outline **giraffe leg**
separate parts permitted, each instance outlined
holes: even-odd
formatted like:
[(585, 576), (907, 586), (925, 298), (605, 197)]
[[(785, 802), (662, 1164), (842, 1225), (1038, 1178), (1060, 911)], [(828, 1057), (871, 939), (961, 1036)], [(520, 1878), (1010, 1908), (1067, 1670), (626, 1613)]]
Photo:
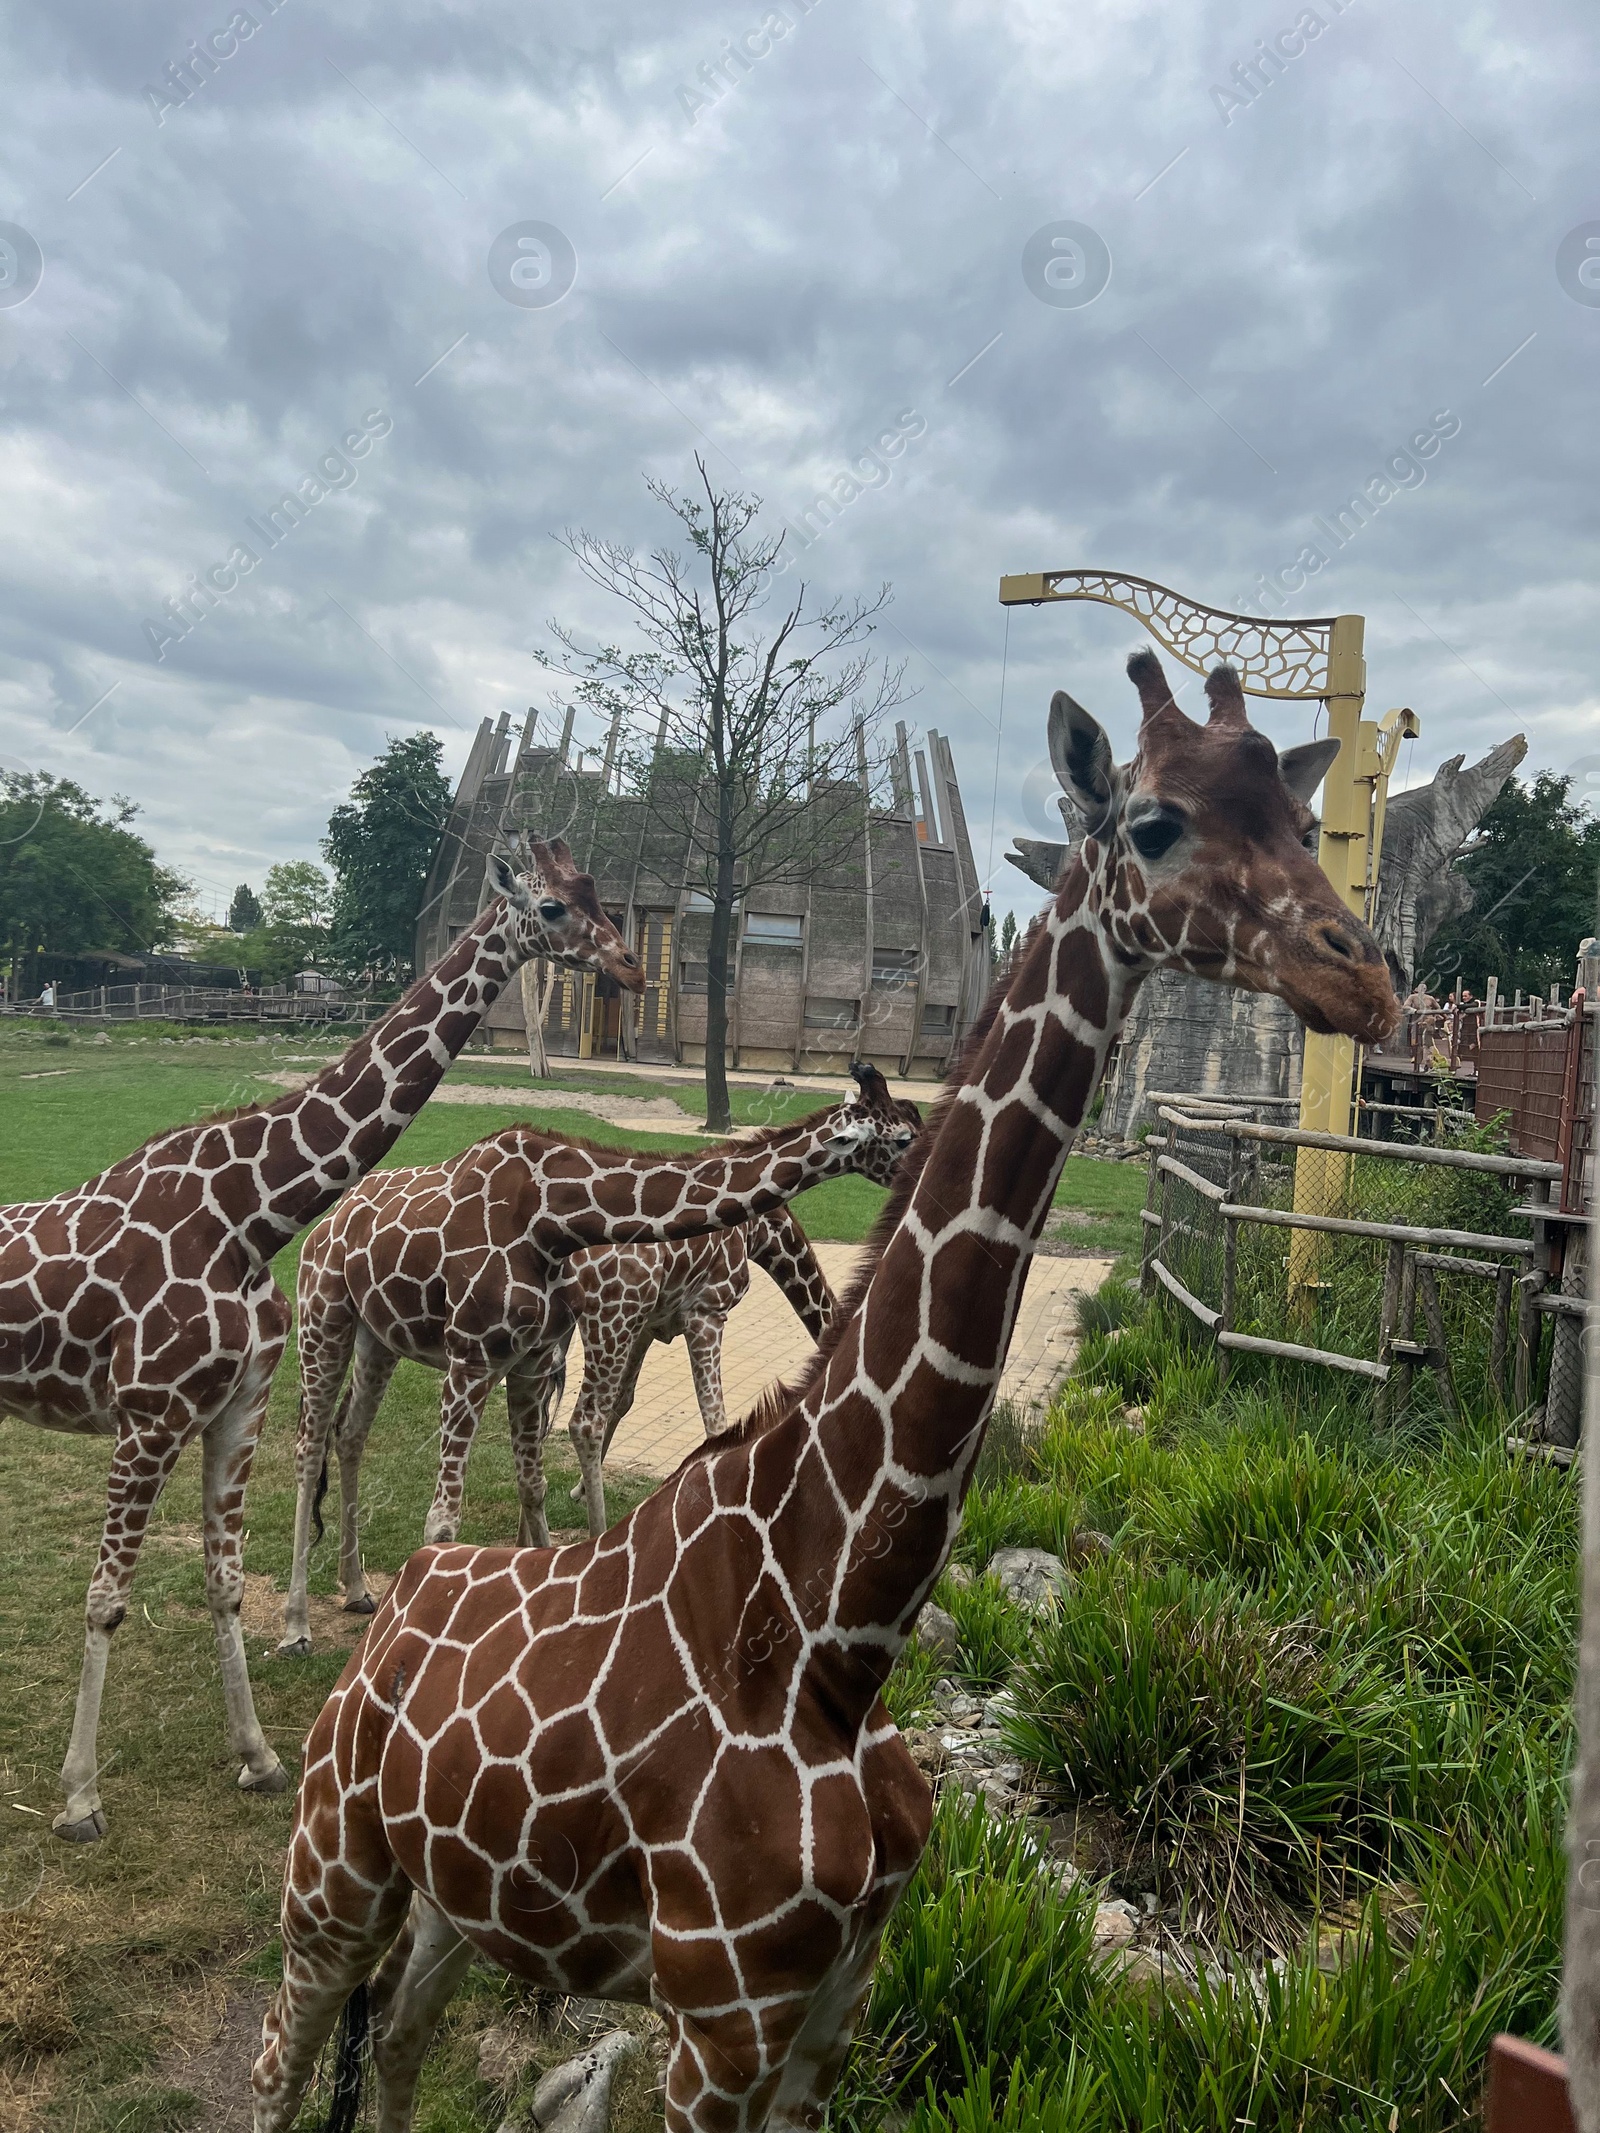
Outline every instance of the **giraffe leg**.
[(340, 1470), (340, 1546), (339, 1581), (345, 1594), (344, 1611), (364, 1615), (374, 1613), (376, 1604), (366, 1586), (360, 1552), (360, 1513), (359, 1478), (366, 1440), (398, 1363), (398, 1357), (364, 1326), (358, 1331), (347, 1398), (336, 1423), (335, 1441)]
[(105, 1834), (106, 1825), (99, 1794), (97, 1748), (99, 1715), (112, 1636), (124, 1618), (135, 1564), (152, 1512), (186, 1439), (181, 1428), (150, 1425), (119, 1435), (108, 1482), (107, 1513), (98, 1561), (87, 1595), (85, 1649), (70, 1741), (61, 1776), (67, 1803), (52, 1825), (55, 1834), (67, 1842), (92, 1842)]
[(828, 2102), (838, 2081), (853, 2035), (867, 2004), (882, 1933), (874, 1933), (866, 1951), (856, 1950), (824, 1979), (814, 1995), (787, 2056), (767, 2123), (768, 2133), (812, 2133), (826, 2124)]
[(752, 2133), (768, 2124), (768, 2113), (780, 2074), (758, 2036), (756, 2016), (747, 2009), (694, 2018), (666, 2005), (660, 2008), (668, 2024), (669, 2044), (663, 2111), (667, 2133)]
[(407, 1930), (384, 1965), (375, 1986), (377, 2004), (373, 2027), (373, 2051), (378, 2083), (377, 2133), (411, 2133), (417, 2084), (424, 2058), (441, 2014), (471, 1965), (472, 1946), (434, 1906), (420, 1895), (414, 1899)]
[(467, 1458), (496, 1374), (478, 1355), (458, 1353), (450, 1356), (441, 1397), (440, 1470), (435, 1495), (424, 1527), (424, 1543), (453, 1542), (459, 1533)]
[(546, 1512), (547, 1483), (544, 1467), (544, 1445), (566, 1384), (566, 1352), (564, 1345), (523, 1359), (505, 1382), (511, 1441), (520, 1504), (519, 1547), (545, 1547), (551, 1545)]
[(311, 1650), (308, 1597), (308, 1566), (316, 1495), (323, 1475), (335, 1426), (340, 1393), (355, 1341), (357, 1321), (346, 1300), (334, 1305), (310, 1295), (302, 1282), (299, 1351), (302, 1386), (296, 1448), (297, 1495), (290, 1580), (284, 1611), (284, 1633), (277, 1649), (282, 1656), (306, 1656)]
[(715, 1436), (727, 1426), (720, 1365), (725, 1321), (719, 1316), (701, 1313), (690, 1318), (684, 1331), (698, 1401), (706, 1434)]
[(302, 2098), (317, 2069), (323, 2049), (351, 1995), (366, 1983), (404, 1914), (404, 1886), (386, 1894), (370, 1918), (353, 1928), (346, 1920), (320, 1931), (284, 1932), (283, 1981), (264, 2019), (262, 2049), (252, 2072), (253, 2133), (286, 2133), (295, 2123)]
[(240, 1620), (244, 1583), (242, 1564), (243, 1498), (268, 1401), (273, 1368), (281, 1351), (281, 1346), (202, 1434), (205, 1583), (218, 1649), (230, 1751), (244, 1762), (237, 1782), (247, 1792), (274, 1793), (286, 1790), (290, 1780), (262, 1731), (253, 1703)]
[(586, 1327), (583, 1378), (568, 1429), (580, 1467), (580, 1480), (572, 1495), (585, 1501), (591, 1538), (605, 1531), (607, 1522), (602, 1475), (604, 1455), (618, 1424), (632, 1406), (640, 1370), (652, 1339), (648, 1332), (635, 1334), (625, 1346), (616, 1329)]

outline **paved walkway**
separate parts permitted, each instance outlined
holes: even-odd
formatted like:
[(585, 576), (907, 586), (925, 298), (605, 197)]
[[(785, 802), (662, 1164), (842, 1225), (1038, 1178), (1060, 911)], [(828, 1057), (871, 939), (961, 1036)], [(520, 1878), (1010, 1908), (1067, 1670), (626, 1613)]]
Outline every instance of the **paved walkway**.
[[(1022, 1405), (1043, 1406), (1070, 1364), (1075, 1350), (1073, 1303), (1076, 1294), (1097, 1289), (1114, 1262), (1104, 1259), (1039, 1257), (1032, 1265), (999, 1396)], [(617, 1434), (610, 1459), (614, 1466), (661, 1477), (671, 1472), (704, 1435), (684, 1343), (653, 1346), (644, 1366), (635, 1404)], [(725, 1397), (730, 1420), (742, 1415), (771, 1380), (792, 1371), (810, 1350), (809, 1338), (774, 1283), (756, 1268), (747, 1296), (729, 1321), (722, 1359)], [(825, 1241), (815, 1243), (816, 1253), (836, 1293), (848, 1282), (858, 1247)], [(569, 1362), (568, 1391), (556, 1426), (564, 1428), (580, 1379), (581, 1345), (575, 1340)]]

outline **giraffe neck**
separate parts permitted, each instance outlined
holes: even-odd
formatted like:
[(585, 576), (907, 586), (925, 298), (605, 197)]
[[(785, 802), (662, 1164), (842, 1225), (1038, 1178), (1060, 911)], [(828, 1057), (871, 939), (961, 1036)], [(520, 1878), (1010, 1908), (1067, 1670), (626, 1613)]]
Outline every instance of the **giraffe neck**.
[(824, 1575), (807, 1570), (808, 1615), (844, 1665), (835, 1692), (849, 1696), (852, 1678), (864, 1714), (946, 1561), (1002, 1371), (1030, 1260), (1068, 1155), (1143, 972), (1120, 960), (1103, 927), (1096, 882), (1079, 859), (1070, 869), (1011, 985), (968, 1079), (953, 1091), (907, 1207), (828, 1363), (771, 1447), (759, 1441), (754, 1456), (790, 1458), (794, 1475), (780, 1519), (794, 1517)]
[[(524, 956), (503, 899), (496, 899), (432, 969), (414, 983), (394, 1008), (305, 1087), (273, 1104), (200, 1128), (194, 1158), (208, 1168), (224, 1165), (232, 1194), (225, 1202), (251, 1250), (264, 1260), (320, 1215), (388, 1151), (423, 1105)], [(215, 1135), (218, 1153), (201, 1152)]]

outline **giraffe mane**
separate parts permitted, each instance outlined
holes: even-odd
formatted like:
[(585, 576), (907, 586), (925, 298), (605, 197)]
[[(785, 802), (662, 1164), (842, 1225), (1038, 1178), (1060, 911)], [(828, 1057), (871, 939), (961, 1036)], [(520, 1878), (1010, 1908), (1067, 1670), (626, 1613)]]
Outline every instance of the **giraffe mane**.
[[(817, 1382), (862, 1302), (887, 1245), (900, 1224), (956, 1092), (972, 1078), (1013, 978), (1003, 972), (994, 982), (983, 1007), (963, 1041), (919, 1135), (902, 1158), (851, 1279), (839, 1296), (827, 1330), (793, 1380), (780, 1380), (764, 1391), (744, 1416), (695, 1447), (680, 1464), (671, 1479), (707, 1457), (763, 1434), (790, 1413)], [(1031, 921), (1023, 945), (1031, 942), (1045, 914)]]

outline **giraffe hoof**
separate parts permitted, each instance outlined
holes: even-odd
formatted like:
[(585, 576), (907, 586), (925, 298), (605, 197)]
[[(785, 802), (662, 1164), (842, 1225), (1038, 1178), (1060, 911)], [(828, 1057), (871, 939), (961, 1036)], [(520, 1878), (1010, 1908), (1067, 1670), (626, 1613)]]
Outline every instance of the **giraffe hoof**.
[(310, 1656), (312, 1648), (309, 1634), (302, 1634), (297, 1636), (287, 1637), (276, 1647), (276, 1655), (281, 1656), (298, 1658)]
[(281, 1764), (276, 1764), (269, 1770), (260, 1774), (252, 1773), (248, 1765), (241, 1771), (238, 1783), (241, 1790), (258, 1795), (274, 1795), (283, 1793), (290, 1788), (291, 1780), (289, 1774)]
[(97, 1807), (88, 1816), (70, 1820), (65, 1812), (55, 1818), (53, 1825), (53, 1834), (64, 1842), (76, 1844), (88, 1844), (101, 1840), (107, 1834), (107, 1824), (103, 1811)]
[(363, 1616), (370, 1616), (376, 1612), (376, 1602), (370, 1595), (364, 1594), (345, 1602), (342, 1611), (348, 1614)]

